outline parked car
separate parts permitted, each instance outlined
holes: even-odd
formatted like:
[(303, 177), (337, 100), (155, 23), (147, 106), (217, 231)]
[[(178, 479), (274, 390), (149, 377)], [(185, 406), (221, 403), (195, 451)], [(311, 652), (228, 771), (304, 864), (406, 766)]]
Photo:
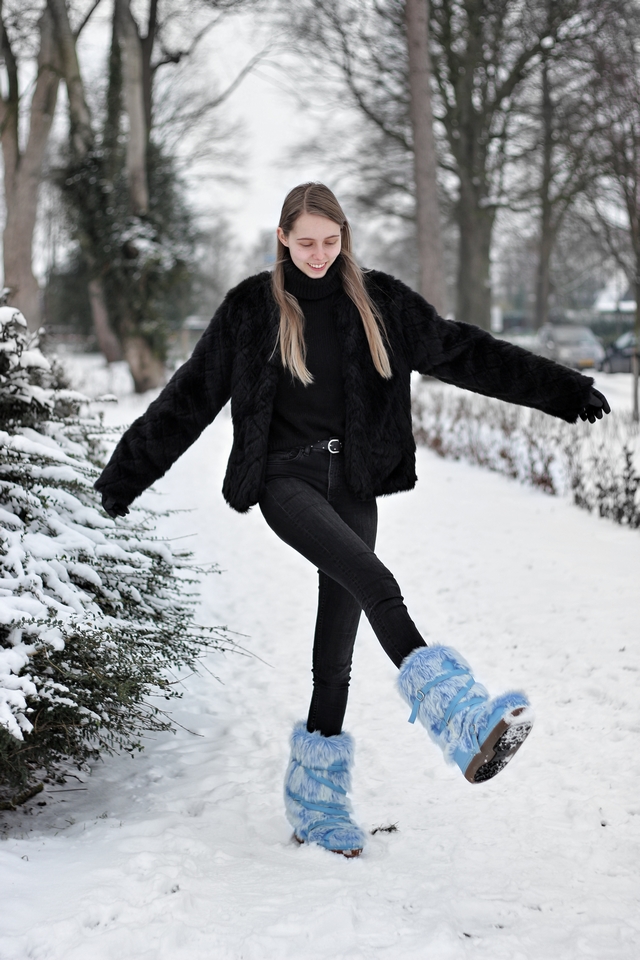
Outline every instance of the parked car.
[(557, 361), (567, 366), (582, 369), (598, 366), (604, 360), (605, 352), (600, 342), (590, 329), (585, 326), (545, 324), (539, 329), (536, 340), (535, 351), (541, 355)]
[(599, 369), (606, 373), (631, 372), (633, 355), (636, 349), (636, 336), (634, 331), (627, 331), (620, 336), (607, 348), (604, 356), (599, 365)]

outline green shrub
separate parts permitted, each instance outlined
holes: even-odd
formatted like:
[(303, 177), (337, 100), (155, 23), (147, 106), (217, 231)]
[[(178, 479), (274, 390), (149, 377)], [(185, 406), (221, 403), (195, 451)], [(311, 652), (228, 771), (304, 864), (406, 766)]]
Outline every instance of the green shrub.
[(171, 729), (170, 716), (149, 698), (153, 694), (170, 699), (180, 695), (168, 671), (195, 667), (205, 648), (230, 649), (233, 644), (224, 628), (201, 628), (193, 621), (199, 575), (188, 554), (175, 552), (151, 534), (156, 514), (136, 508), (126, 520), (112, 520), (101, 511), (93, 484), (100, 471), (109, 436), (100, 416), (92, 412), (82, 396), (67, 388), (60, 376), (29, 338), (23, 316), (10, 307), (0, 307), (0, 789), (23, 787), (43, 771), (54, 772), (70, 762), (81, 765), (105, 751), (140, 749), (144, 731)]

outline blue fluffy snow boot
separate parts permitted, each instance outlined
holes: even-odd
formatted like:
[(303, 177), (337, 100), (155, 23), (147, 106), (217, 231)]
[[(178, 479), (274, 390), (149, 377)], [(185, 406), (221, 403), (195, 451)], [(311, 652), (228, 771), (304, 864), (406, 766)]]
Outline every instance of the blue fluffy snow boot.
[(468, 663), (452, 648), (443, 646), (419, 647), (406, 657), (400, 667), (398, 682), (400, 691), (412, 708), (409, 723), (418, 719), (443, 751), (446, 759), (457, 764), (469, 782), (478, 783), (488, 780), (502, 770), (525, 740), (532, 727), (533, 715), (528, 699), (520, 692), (509, 692), (491, 700), (485, 687), (475, 681)]
[(354, 746), (351, 736), (344, 732), (326, 738), (316, 731), (309, 733), (303, 721), (295, 725), (291, 738), (291, 757), (285, 779), (285, 813), (294, 830), (294, 838), (300, 843), (311, 842), (347, 857), (357, 857), (362, 851), (366, 835), (350, 818), (351, 805), (346, 795), (350, 785)]

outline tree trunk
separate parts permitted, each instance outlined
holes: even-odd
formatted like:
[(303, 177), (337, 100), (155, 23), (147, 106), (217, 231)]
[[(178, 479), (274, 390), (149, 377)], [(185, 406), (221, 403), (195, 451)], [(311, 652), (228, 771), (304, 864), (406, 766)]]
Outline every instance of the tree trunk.
[(95, 277), (88, 282), (88, 289), (95, 335), (100, 349), (108, 363), (123, 360), (122, 348), (118, 339), (110, 326), (103, 285), (99, 278)]
[(416, 208), (416, 223), (419, 264), (419, 292), (434, 305), (440, 314), (446, 312), (446, 289), (437, 188), (437, 162), (431, 99), (431, 71), (429, 47), (429, 23), (428, 0), (405, 0), (405, 16), (409, 69), (410, 112), (413, 135), (413, 153)]
[(62, 71), (66, 84), (69, 106), (70, 127), (72, 152), (77, 159), (82, 159), (94, 147), (94, 140), (89, 109), (86, 100), (77, 54), (75, 37), (70, 25), (66, 0), (46, 0), (54, 18), (62, 66)]
[[(48, 7), (52, 10), (61, 61), (61, 68), (67, 89), (69, 110), (71, 147), (75, 161), (83, 161), (95, 146), (90, 114), (85, 95), (84, 86), (77, 56), (76, 41), (70, 24), (65, 0), (47, 0)], [(95, 275), (89, 283), (89, 295), (94, 329), (98, 343), (108, 362), (122, 358), (122, 350), (115, 344), (116, 338), (109, 325), (105, 294), (102, 279)], [(88, 262), (89, 270), (95, 269), (95, 260), (85, 244), (81, 244)]]
[(548, 69), (548, 59), (545, 55), (542, 67), (542, 144), (543, 152), (542, 175), (540, 191), (541, 214), (536, 287), (535, 316), (535, 326), (538, 330), (549, 318), (550, 274), (550, 260), (555, 238), (555, 233), (552, 222), (552, 207), (550, 194), (552, 181), (553, 123), (553, 105), (551, 97)]
[(640, 258), (637, 258), (636, 265), (636, 271), (635, 294), (636, 299), (635, 322), (635, 329), (636, 345), (632, 362), (633, 381), (632, 390), (633, 421), (637, 423), (640, 422), (639, 388), (640, 372)]
[(456, 319), (463, 322), (475, 324), (487, 330), (491, 330), (491, 300), (490, 255), (491, 239), (495, 216), (494, 208), (481, 206), (476, 192), (464, 177), (460, 180), (460, 197), (455, 211), (460, 234), (460, 252), (458, 269)]
[(143, 393), (150, 389), (154, 389), (164, 384), (166, 380), (164, 364), (154, 355), (148, 342), (140, 336), (125, 337), (124, 348), (125, 356), (133, 378), (136, 393)]
[(39, 188), (42, 180), (45, 154), (56, 105), (59, 82), (59, 62), (54, 36), (54, 27), (50, 12), (46, 8), (39, 21), (40, 45), (37, 61), (38, 72), (31, 104), (29, 135), (24, 152), (20, 152), (18, 112), (19, 97), (17, 68), (2, 25), (2, 50), (10, 77), (8, 100), (2, 103), (2, 135), (6, 220), (3, 234), (4, 282), (10, 290), (9, 303), (21, 310), (31, 330), (37, 330), (41, 323), (41, 303), (40, 290), (32, 268), (33, 237), (36, 223)]
[(156, 37), (157, 25), (157, 14), (158, 0), (150, 0), (149, 4), (146, 36), (141, 40), (142, 60), (143, 92), (143, 98), (145, 114), (145, 123), (148, 138), (152, 129), (153, 115), (153, 80), (152, 57), (153, 49)]
[[(28, 329), (34, 332), (40, 328), (42, 321), (42, 305), (40, 288), (32, 269), (31, 259), (33, 229), (29, 235), (29, 225), (24, 221), (29, 215), (28, 204), (23, 204), (22, 208), (15, 209), (15, 204), (7, 205), (6, 225), (3, 234), (4, 264), (4, 285), (10, 292), (7, 299), (8, 305), (15, 307), (21, 312), (27, 321)], [(18, 203), (25, 195), (23, 190), (17, 190), (13, 196)], [(9, 206), (14, 208), (10, 213)], [(24, 218), (20, 215), (22, 210)]]
[(534, 319), (535, 328), (539, 329), (542, 325), (549, 322), (550, 314), (551, 280), (551, 258), (558, 233), (563, 217), (559, 215), (556, 221), (552, 223), (552, 212), (550, 204), (546, 210), (543, 203), (540, 234), (538, 245), (538, 259), (536, 281), (536, 295)]
[(139, 216), (144, 216), (148, 211), (149, 198), (148, 194), (146, 152), (148, 141), (144, 97), (142, 48), (138, 28), (130, 9), (130, 0), (116, 0), (116, 12), (123, 56), (123, 74), (125, 105), (129, 123), (127, 142), (127, 173), (132, 212)]

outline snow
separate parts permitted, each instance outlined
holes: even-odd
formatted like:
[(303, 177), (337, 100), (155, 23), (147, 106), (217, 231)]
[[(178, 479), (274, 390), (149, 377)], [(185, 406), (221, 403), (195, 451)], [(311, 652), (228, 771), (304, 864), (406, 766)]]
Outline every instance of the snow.
[(593, 376), (595, 387), (605, 394), (611, 406), (613, 411), (631, 410), (632, 406), (632, 374), (608, 374), (597, 371), (585, 371), (589, 376)]
[[(53, 784), (17, 813), (7, 814), (0, 852), (0, 883), (3, 893), (2, 960), (365, 960), (463, 960), (636, 959), (640, 937), (638, 869), (640, 840), (637, 606), (640, 535), (502, 477), (419, 449), (417, 490), (380, 500), (379, 554), (399, 579), (411, 614), (428, 639), (450, 643), (464, 654), (490, 689), (525, 688), (537, 712), (535, 729), (515, 761), (493, 781), (473, 787), (444, 762), (424, 731), (407, 724), (409, 710), (394, 689), (395, 673), (365, 622), (359, 632), (346, 727), (357, 741), (353, 799), (357, 818), (368, 829), (395, 824), (398, 832), (376, 832), (361, 859), (349, 861), (319, 849), (292, 844), (281, 797), (290, 726), (306, 712), (310, 688), (310, 657), (317, 585), (315, 570), (273, 535), (256, 509), (244, 517), (227, 508), (219, 492), (230, 446), (231, 424), (226, 410), (145, 499), (151, 506), (188, 511), (160, 519), (159, 533), (193, 549), (199, 562), (218, 562), (224, 573), (204, 580), (200, 619), (204, 624), (229, 624), (252, 656), (210, 655), (200, 675), (184, 678), (185, 700), (171, 708), (180, 726), (176, 734), (157, 734), (140, 756), (111, 758), (65, 786)], [(140, 413), (150, 398), (129, 397), (106, 415), (127, 422)]]
[(80, 354), (68, 351), (62, 351), (59, 355), (59, 359), (72, 383), (74, 389), (84, 395), (112, 402), (120, 396), (130, 394), (133, 389), (133, 381), (128, 366), (124, 361), (107, 364), (102, 354)]
[(16, 307), (0, 306), (0, 327), (9, 326), (12, 324), (17, 324), (22, 327), (26, 328), (27, 324), (25, 319), (21, 312)]

